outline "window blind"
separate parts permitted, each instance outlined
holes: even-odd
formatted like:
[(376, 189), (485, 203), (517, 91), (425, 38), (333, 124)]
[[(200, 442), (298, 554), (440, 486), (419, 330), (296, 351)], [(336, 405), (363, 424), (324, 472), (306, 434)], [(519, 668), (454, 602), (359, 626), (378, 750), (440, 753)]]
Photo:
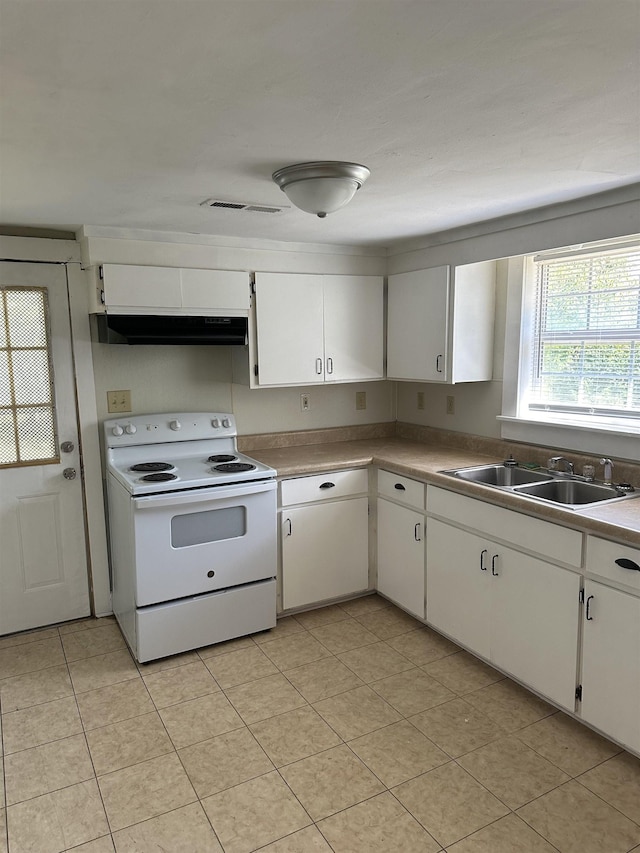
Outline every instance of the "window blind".
[(622, 418), (640, 418), (640, 247), (630, 249), (536, 261), (537, 275), (533, 338), (532, 366), (528, 404), (530, 410), (543, 410)]

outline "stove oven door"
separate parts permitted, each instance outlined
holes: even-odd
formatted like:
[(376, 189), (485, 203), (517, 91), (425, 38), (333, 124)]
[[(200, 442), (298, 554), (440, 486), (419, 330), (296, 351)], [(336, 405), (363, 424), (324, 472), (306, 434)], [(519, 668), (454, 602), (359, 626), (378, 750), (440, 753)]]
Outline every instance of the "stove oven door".
[(276, 576), (276, 481), (264, 481), (174, 492), (133, 498), (133, 529), (135, 548), (135, 574), (136, 606), (140, 607), (240, 585)]

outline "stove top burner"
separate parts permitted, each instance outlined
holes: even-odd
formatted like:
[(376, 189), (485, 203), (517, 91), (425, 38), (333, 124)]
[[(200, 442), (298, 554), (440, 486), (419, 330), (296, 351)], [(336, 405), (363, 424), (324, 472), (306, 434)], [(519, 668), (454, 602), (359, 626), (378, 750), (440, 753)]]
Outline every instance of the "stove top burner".
[(172, 464), (164, 462), (146, 462), (132, 465), (130, 470), (136, 472), (158, 472), (171, 470), (174, 466)]
[(248, 463), (236, 462), (230, 462), (213, 466), (213, 470), (224, 473), (241, 472), (253, 470), (257, 467), (256, 466)]
[(143, 476), (141, 479), (146, 482), (161, 482), (170, 481), (178, 479), (176, 475), (169, 473), (153, 473)]
[(217, 454), (208, 457), (208, 462), (223, 463), (233, 462), (236, 458), (236, 456), (231, 454)]

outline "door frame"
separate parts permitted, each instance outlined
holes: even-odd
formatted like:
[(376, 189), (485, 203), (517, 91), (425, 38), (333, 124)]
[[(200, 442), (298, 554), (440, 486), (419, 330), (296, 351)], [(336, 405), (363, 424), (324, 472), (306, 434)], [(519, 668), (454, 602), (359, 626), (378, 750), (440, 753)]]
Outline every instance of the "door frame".
[(89, 319), (89, 290), (84, 272), (81, 266), (79, 243), (73, 240), (29, 237), (12, 237), (0, 235), (0, 260), (6, 261), (63, 264), (66, 268), (69, 303), (72, 353), (78, 424), (78, 436), (81, 464), (81, 476), (87, 555), (87, 566), (91, 612), (98, 617), (112, 612), (103, 481)]

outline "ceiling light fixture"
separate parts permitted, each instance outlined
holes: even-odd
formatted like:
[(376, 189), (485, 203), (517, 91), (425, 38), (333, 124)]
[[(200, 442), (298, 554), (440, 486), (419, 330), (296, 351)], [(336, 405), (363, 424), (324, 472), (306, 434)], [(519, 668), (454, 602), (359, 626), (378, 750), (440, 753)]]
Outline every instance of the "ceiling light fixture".
[(294, 205), (303, 211), (314, 214), (321, 218), (345, 206), (370, 175), (370, 171), (367, 167), (355, 163), (336, 161), (318, 161), (298, 164), (281, 168), (273, 173), (272, 179), (283, 191)]

